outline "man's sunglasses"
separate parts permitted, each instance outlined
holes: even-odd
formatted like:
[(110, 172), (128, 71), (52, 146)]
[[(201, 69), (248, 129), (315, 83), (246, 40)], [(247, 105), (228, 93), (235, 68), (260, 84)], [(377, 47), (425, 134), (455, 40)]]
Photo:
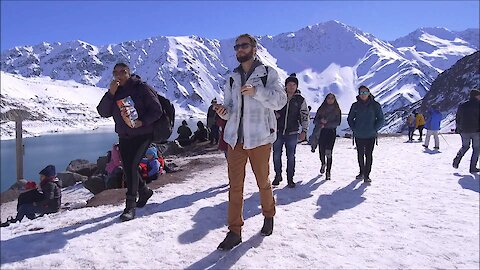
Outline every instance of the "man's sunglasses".
[(242, 44), (237, 44), (234, 46), (234, 50), (237, 51), (241, 48), (242, 49), (246, 49), (250, 46), (253, 46), (249, 43), (240, 43)]
[(361, 94), (366, 95), (367, 95), (371, 92), (367, 91), (361, 91), (360, 94), (363, 95)]

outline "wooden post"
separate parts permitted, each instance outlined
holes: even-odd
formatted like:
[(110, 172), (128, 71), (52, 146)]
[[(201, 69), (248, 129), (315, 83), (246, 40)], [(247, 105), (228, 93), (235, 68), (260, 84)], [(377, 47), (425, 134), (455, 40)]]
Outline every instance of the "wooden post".
[(24, 178), (23, 171), (23, 160), (24, 150), (22, 138), (22, 119), (18, 116), (15, 121), (16, 137), (16, 169), (17, 181)]

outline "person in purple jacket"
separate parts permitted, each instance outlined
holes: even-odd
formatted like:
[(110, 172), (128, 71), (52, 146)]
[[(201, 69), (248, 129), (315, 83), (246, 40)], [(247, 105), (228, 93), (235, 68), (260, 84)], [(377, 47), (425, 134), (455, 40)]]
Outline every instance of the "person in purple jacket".
[(121, 221), (127, 221), (135, 218), (135, 207), (141, 208), (145, 206), (149, 198), (153, 195), (153, 191), (147, 187), (138, 172), (138, 166), (145, 152), (152, 141), (153, 133), (153, 123), (162, 116), (162, 109), (155, 90), (145, 83), (140, 80), (135, 80), (131, 77), (131, 73), (128, 65), (121, 63), (117, 63), (114, 67), (113, 74), (114, 78), (109, 85), (109, 89), (105, 94), (96, 108), (101, 117), (113, 117), (115, 124), (115, 131), (119, 137), (119, 143), (120, 153), (126, 178), (126, 185), (127, 189), (126, 198), (126, 207), (120, 217)]

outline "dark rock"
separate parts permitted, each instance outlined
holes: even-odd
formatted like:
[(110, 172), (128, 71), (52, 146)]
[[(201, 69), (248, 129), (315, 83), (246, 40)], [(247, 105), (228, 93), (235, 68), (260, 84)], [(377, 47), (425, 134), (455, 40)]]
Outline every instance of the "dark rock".
[(102, 175), (96, 175), (90, 177), (84, 182), (83, 183), (84, 187), (94, 194), (97, 194), (105, 190), (106, 189), (106, 185), (104, 176)]
[(104, 174), (106, 171), (106, 165), (108, 162), (108, 156), (102, 156), (97, 159), (97, 174)]
[(181, 146), (179, 144), (177, 141), (173, 141), (167, 143), (164, 151), (162, 151), (163, 155), (166, 156), (173, 155), (177, 155), (183, 153), (184, 153), (185, 149)]
[(75, 185), (78, 182), (83, 182), (89, 179), (88, 178), (88, 177), (72, 172), (61, 172), (57, 174), (57, 178), (61, 181), (61, 186), (63, 187), (67, 187)]
[(67, 167), (66, 171), (74, 172), (88, 177), (92, 176), (97, 170), (97, 165), (89, 162), (88, 160), (78, 159), (70, 162), (70, 163)]

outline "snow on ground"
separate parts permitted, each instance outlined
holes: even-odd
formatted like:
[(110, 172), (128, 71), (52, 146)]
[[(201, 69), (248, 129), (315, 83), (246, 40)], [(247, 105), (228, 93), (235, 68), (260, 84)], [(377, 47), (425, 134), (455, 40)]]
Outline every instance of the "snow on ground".
[(1, 228), (1, 268), (32, 269), (56, 268), (61, 269), (79, 268), (206, 269), (243, 269), (384, 268), (479, 268), (479, 177), (468, 173), (469, 151), (457, 171), (451, 167), (451, 162), (460, 144), (459, 135), (443, 135), (448, 144), (442, 139), (440, 152), (424, 151), (420, 143), (405, 143), (405, 137), (380, 138), (375, 150), (371, 185), (367, 186), (353, 178), (358, 172), (355, 151), (350, 140), (338, 139), (335, 147), (332, 180), (326, 182), (323, 176), (318, 176), (319, 163), (317, 153), (313, 154), (305, 144), (297, 147), (296, 189), (285, 188), (285, 180), (274, 191), (277, 203), (274, 234), (263, 238), (259, 233), (263, 220), (259, 206), (259, 196), (252, 172), (248, 166), (245, 188), (243, 243), (228, 253), (215, 249), (227, 232), (226, 221), (228, 193), (226, 163), (220, 164), (208, 170), (200, 171), (183, 183), (167, 185), (157, 190), (145, 208), (137, 210), (137, 219), (123, 223), (117, 219), (124, 206), (105, 206), (72, 210)]

